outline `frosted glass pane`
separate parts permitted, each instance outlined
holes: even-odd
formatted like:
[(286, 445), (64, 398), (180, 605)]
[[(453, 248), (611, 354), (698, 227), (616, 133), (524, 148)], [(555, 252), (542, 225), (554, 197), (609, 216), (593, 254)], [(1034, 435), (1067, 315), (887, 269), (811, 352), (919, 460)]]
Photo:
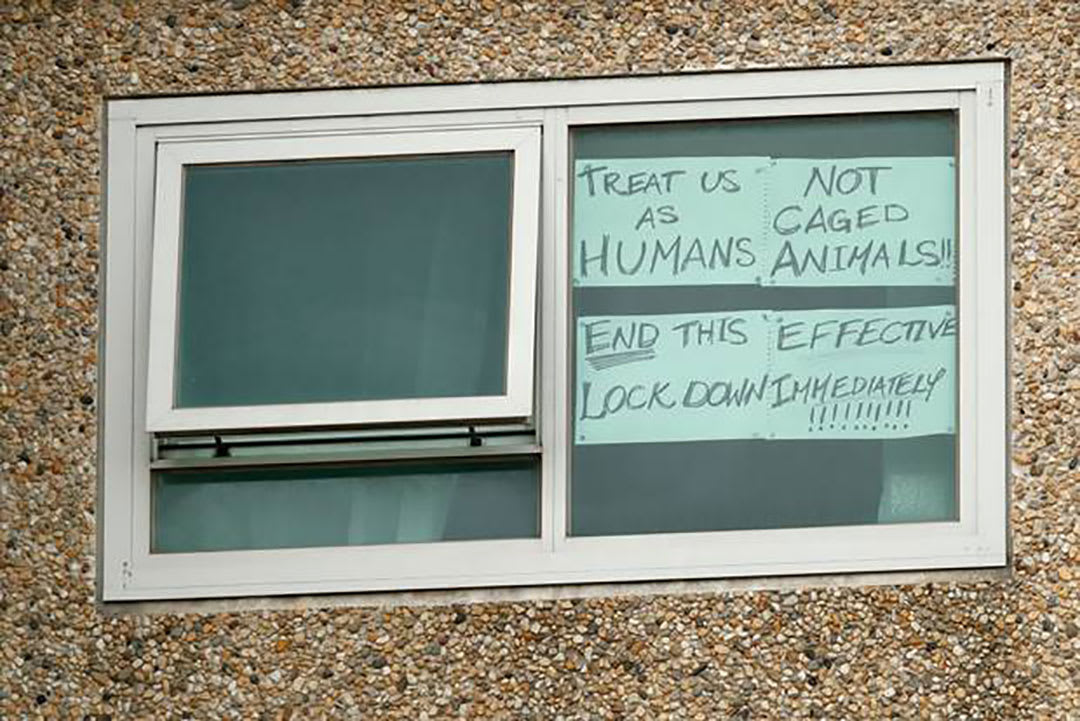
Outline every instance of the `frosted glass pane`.
[(587, 127), (572, 131), (574, 180), (571, 243), (573, 329), (570, 524), (571, 535), (616, 535), (956, 520), (957, 352), (955, 218), (956, 119), (951, 111)]
[(351, 468), (323, 467), (277, 469), (211, 470), (155, 473), (153, 481), (153, 549), (156, 553), (355, 545), (536, 537), (538, 533), (538, 464), (532, 459), (494, 462), (436, 463)]
[(175, 403), (179, 407), (279, 404), (357, 400), (502, 395), (505, 391), (512, 156), (509, 152), (454, 155), (187, 167), (185, 174)]

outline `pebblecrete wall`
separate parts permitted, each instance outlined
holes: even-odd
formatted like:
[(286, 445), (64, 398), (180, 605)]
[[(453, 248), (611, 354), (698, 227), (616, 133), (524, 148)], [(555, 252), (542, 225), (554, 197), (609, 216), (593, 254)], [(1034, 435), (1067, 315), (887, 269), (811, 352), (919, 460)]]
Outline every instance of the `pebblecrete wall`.
[[(0, 606), (0, 717), (92, 718), (558, 718), (1080, 718), (1080, 619), (1078, 423), (1080, 416), (1080, 258), (1076, 208), (1080, 167), (1080, 4), (1063, 0), (789, 0), (546, 2), (454, 0), (443, 2), (77, 2), (0, 3), (0, 123), (0, 516), (3, 558)], [(819, 66), (1005, 56), (1012, 58), (1011, 196), (1014, 405), (1013, 575), (893, 585), (774, 591), (702, 591), (695, 595), (619, 596), (557, 601), (509, 601), (427, 607), (284, 608), (230, 612), (195, 606), (193, 612), (117, 614), (94, 603), (97, 325), (102, 97), (111, 96), (646, 73), (725, 68)]]

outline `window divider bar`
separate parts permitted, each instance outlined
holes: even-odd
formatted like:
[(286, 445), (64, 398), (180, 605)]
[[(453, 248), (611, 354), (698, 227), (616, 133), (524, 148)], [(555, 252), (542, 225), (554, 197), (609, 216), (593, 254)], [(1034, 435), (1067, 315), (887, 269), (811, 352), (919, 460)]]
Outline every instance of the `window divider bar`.
[(249, 447), (381, 442), (399, 442), (460, 439), (466, 441), (478, 436), (483, 439), (534, 434), (534, 428), (528, 424), (492, 427), (479, 424), (471, 424), (467, 426), (455, 426), (438, 429), (432, 428), (400, 429), (377, 429), (365, 431), (346, 431), (330, 432), (302, 431), (290, 433), (262, 433), (244, 434), (233, 432), (205, 433), (189, 436), (179, 436), (164, 434), (156, 434), (158, 448), (163, 451), (181, 450), (212, 449), (222, 444), (231, 447)]
[(225, 456), (161, 459), (153, 461), (150, 466), (153, 471), (198, 469), (203, 468), (231, 468), (377, 464), (416, 460), (493, 459), (509, 457), (539, 456), (542, 448), (536, 444), (471, 446), (439, 448), (412, 448), (320, 453), (256, 456)]

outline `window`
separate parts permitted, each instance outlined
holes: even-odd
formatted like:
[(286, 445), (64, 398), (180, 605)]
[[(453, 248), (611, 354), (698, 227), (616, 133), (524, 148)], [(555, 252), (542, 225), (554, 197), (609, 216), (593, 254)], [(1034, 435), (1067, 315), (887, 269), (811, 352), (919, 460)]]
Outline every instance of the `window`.
[(273, 137), (238, 140), (176, 141), (160, 144), (157, 156), (147, 424), (150, 431), (267, 427), (529, 416), (531, 411), (539, 135), (537, 126), (479, 131), (457, 130)]
[(995, 63), (963, 64), (111, 101), (108, 110), (102, 462), (103, 597), (107, 600), (564, 583), (1001, 565), (1006, 561), (1006, 333), (1004, 67)]
[[(590, 127), (573, 130), (574, 232), (575, 406), (571, 482), (571, 532), (583, 536), (806, 527), (956, 520), (956, 297), (954, 240), (956, 224), (956, 117), (947, 110)], [(656, 491), (663, 468), (681, 468)], [(658, 429), (642, 419), (664, 420)], [(724, 483), (713, 482), (722, 467)]]

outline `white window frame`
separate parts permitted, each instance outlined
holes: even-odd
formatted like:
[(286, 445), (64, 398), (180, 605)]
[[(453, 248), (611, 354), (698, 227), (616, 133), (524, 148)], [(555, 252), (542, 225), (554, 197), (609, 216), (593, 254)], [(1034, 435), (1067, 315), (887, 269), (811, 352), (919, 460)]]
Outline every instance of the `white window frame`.
[[(313, 134), (302, 130), (285, 136), (204, 140), (177, 138), (159, 140), (157, 153), (147, 406), (147, 431), (171, 431), (283, 428), (319, 425), (434, 422), (458, 419), (500, 419), (531, 416), (533, 377), (536, 257), (538, 228), (540, 131), (538, 126), (491, 128), (484, 130), (424, 130), (335, 134)], [(509, 295), (505, 389), (501, 395), (183, 408), (174, 406), (176, 341), (178, 332), (178, 295), (181, 249), (182, 188), (185, 167), (190, 165), (345, 158), (457, 154), (509, 150), (513, 155), (513, 189), (511, 205)]]
[[(996, 61), (957, 64), (744, 72), (672, 76), (110, 101), (108, 108), (101, 453), (102, 596), (107, 601), (122, 600), (625, 581), (1005, 566), (1007, 562), (1008, 322), (1005, 131), (1006, 66)], [(261, 136), (428, 130), (481, 132), (509, 127), (541, 128), (540, 268), (536, 419), (541, 451), (540, 537), (533, 539), (202, 553), (150, 554), (150, 457), (146, 394), (151, 339), (149, 309), (156, 149), (173, 143), (233, 140), (254, 133)], [(929, 110), (958, 111), (959, 247), (958, 522), (589, 537), (568, 536), (571, 413), (569, 193), (569, 132), (575, 126), (668, 121)]]

